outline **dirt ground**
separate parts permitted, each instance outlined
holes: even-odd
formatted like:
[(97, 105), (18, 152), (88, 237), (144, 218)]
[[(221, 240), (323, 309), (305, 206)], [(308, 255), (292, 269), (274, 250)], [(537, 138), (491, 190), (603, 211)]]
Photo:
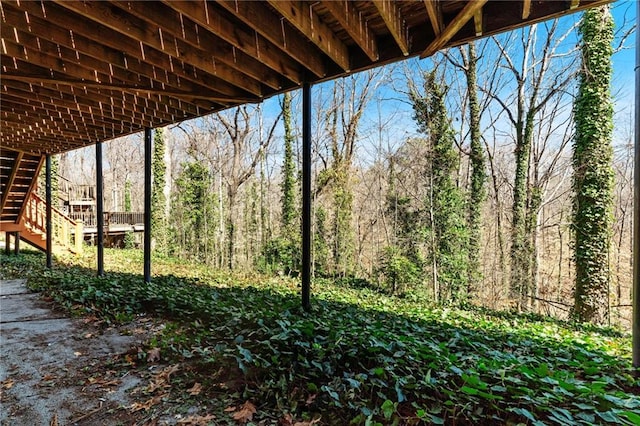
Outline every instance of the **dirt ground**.
[(23, 280), (0, 281), (0, 425), (32, 426), (47, 425), (131, 425), (196, 424), (189, 421), (189, 414), (199, 411), (198, 407), (182, 408), (182, 414), (150, 414), (148, 388), (150, 382), (168, 368), (160, 363), (135, 369), (132, 359), (144, 344), (161, 326), (146, 318), (139, 318), (132, 323), (118, 328), (106, 326), (95, 318), (68, 318), (41, 295), (29, 292)]

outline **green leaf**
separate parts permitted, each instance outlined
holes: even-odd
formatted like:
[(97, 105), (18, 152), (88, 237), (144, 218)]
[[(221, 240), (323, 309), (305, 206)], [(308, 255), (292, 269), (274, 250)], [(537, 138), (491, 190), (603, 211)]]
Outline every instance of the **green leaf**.
[(476, 395), (480, 392), (477, 389), (466, 386), (462, 386), (460, 389), (461, 392), (471, 395)]
[(620, 415), (625, 417), (635, 426), (640, 426), (640, 415), (636, 412), (626, 411), (622, 411), (624, 412), (620, 412)]
[(536, 419), (531, 412), (524, 408), (518, 408), (520, 407), (511, 409), (512, 413), (518, 414), (524, 417), (533, 422), (537, 420)]
[(444, 425), (445, 423), (444, 419), (440, 417), (430, 414), (428, 414), (430, 420), (432, 424), (439, 425)]
[(395, 406), (393, 402), (389, 400), (387, 400), (382, 404), (381, 408), (385, 419), (390, 420), (395, 410)]

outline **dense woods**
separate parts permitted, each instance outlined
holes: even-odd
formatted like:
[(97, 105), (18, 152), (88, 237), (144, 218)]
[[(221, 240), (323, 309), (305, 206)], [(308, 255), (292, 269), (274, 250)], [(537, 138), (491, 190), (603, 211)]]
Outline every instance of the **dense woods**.
[[(369, 286), (385, 292), (421, 297), (444, 304), (470, 304), (496, 308), (512, 308), (567, 318), (572, 312), (577, 318), (627, 326), (630, 318), (631, 279), (632, 127), (628, 120), (629, 99), (587, 100), (588, 81), (595, 72), (579, 46), (590, 45), (589, 18), (579, 28), (579, 17), (534, 26), (437, 54), (432, 60), (407, 62), (313, 86), (313, 264), (316, 277), (334, 278), (345, 285)], [(297, 276), (300, 262), (300, 93), (292, 92), (256, 105), (245, 106), (155, 131), (153, 247), (158, 252), (220, 268), (257, 269), (268, 273)], [(602, 207), (610, 222), (603, 223), (597, 244), (607, 251), (597, 261), (602, 285), (592, 300), (604, 310), (596, 314), (573, 304), (582, 297), (585, 270), (581, 267), (582, 227), (579, 223), (585, 201), (574, 201), (580, 194), (585, 120), (602, 113), (587, 110), (590, 101), (609, 111), (612, 122), (603, 124), (610, 132), (591, 141), (602, 148), (603, 188), (611, 184), (610, 205)], [(135, 135), (108, 143), (105, 152), (106, 208), (142, 211), (142, 137)], [(90, 151), (62, 154), (58, 164), (61, 175), (91, 183), (93, 163)], [(595, 60), (610, 61), (614, 49), (624, 48), (626, 24), (620, 21), (615, 38), (612, 30)], [(606, 97), (611, 73), (607, 76), (595, 83)], [(610, 16), (607, 6), (585, 15)]]

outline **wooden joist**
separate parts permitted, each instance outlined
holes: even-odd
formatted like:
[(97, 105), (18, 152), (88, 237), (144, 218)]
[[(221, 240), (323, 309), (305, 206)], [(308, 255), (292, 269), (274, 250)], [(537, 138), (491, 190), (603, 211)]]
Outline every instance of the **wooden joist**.
[(312, 10), (313, 3), (302, 1), (280, 0), (269, 0), (269, 4), (290, 24), (308, 37), (310, 41), (314, 44), (334, 61), (343, 71), (351, 71), (349, 56), (347, 48), (344, 44), (318, 16)]
[(410, 51), (409, 46), (408, 34), (403, 17), (399, 10), (398, 6), (394, 0), (375, 0), (372, 2), (381, 17), (394, 40), (395, 40), (403, 55), (408, 56)]
[(379, 57), (376, 37), (369, 27), (367, 22), (364, 17), (362, 12), (357, 10), (350, 0), (331, 0), (321, 2), (351, 37), (358, 46), (372, 61), (376, 61)]
[(422, 58), (433, 55), (434, 53), (443, 48), (460, 29), (483, 7), (487, 0), (476, 0), (467, 2), (463, 9), (458, 14), (431, 43), (420, 56)]
[(442, 19), (442, 15), (440, 9), (440, 5), (438, 0), (424, 0), (425, 5), (429, 19), (435, 35), (437, 36), (441, 33), (444, 26)]

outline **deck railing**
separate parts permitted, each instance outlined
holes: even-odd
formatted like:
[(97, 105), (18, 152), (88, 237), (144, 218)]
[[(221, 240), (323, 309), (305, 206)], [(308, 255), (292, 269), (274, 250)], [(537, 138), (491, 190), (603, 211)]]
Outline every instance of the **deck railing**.
[[(104, 212), (104, 226), (113, 225), (135, 225), (144, 223), (144, 212)], [(74, 220), (82, 221), (85, 227), (90, 228), (97, 226), (97, 214), (92, 212), (83, 212), (79, 213), (71, 213), (69, 216)]]
[[(57, 245), (76, 253), (82, 252), (83, 234), (83, 225), (81, 221), (75, 221), (56, 208), (52, 206), (52, 241)], [(27, 227), (46, 235), (46, 201), (42, 198), (33, 190), (29, 196), (23, 217), (24, 222)]]

